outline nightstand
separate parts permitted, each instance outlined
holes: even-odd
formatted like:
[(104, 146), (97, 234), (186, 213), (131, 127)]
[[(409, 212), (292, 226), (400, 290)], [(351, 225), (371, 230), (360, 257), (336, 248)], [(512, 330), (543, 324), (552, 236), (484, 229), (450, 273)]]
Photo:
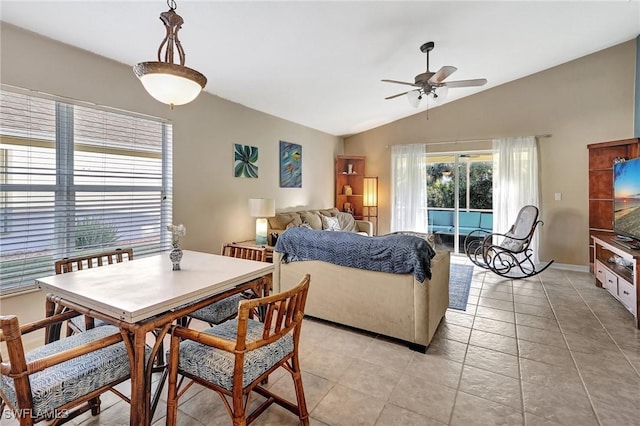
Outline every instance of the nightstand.
[(273, 263), (273, 254), (274, 246), (270, 246), (265, 244), (256, 244), (255, 240), (249, 240), (245, 241), (233, 242), (233, 244), (240, 246), (251, 247), (255, 248), (256, 247), (264, 247), (266, 250), (266, 252), (267, 262)]

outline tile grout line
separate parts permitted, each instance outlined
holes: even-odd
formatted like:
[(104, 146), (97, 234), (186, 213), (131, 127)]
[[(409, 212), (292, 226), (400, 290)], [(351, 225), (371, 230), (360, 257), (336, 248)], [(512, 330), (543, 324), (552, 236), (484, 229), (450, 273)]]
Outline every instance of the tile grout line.
[[(572, 350), (567, 340), (563, 329), (557, 316), (546, 287), (541, 276), (541, 282), (549, 303), (552, 312), (560, 330), (563, 339), (569, 351), (570, 356), (578, 374), (580, 381), (588, 399), (593, 413), (599, 425), (602, 426), (603, 424), (595, 407), (593, 400), (584, 380), (584, 378), (577, 363)], [(582, 296), (577, 290), (568, 276), (567, 276), (563, 270), (561, 273), (588, 308), (590, 311), (606, 331), (604, 326), (593, 312)]]
[(518, 326), (516, 316), (516, 305), (515, 298), (513, 294), (513, 279), (511, 279), (512, 301), (513, 306), (514, 324), (515, 335), (516, 345), (516, 356), (518, 367), (519, 380), (518, 381), (520, 391), (522, 414), (523, 425), (526, 426), (527, 425), (526, 416), (525, 399), (523, 381), (523, 375), (521, 362), (520, 349), (520, 345), (518, 337)]

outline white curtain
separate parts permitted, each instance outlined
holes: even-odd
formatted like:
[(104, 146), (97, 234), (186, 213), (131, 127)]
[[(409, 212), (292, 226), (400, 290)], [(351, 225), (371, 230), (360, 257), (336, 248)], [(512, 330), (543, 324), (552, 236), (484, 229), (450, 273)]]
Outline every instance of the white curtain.
[(428, 232), (427, 213), (426, 144), (414, 144), (412, 145), (392, 145), (391, 166), (391, 232), (400, 231)]
[[(533, 205), (539, 208), (539, 188), (537, 143), (534, 135), (524, 137), (512, 137), (493, 140), (494, 159), (493, 172), (493, 208), (494, 232), (506, 233), (514, 222), (521, 208), (526, 205)], [(538, 230), (530, 246), (534, 253), (534, 262), (538, 263)]]

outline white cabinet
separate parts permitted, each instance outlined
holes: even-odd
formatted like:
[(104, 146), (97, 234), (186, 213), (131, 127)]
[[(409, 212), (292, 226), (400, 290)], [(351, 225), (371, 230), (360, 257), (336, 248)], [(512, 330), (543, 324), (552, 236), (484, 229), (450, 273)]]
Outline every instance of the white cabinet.
[(639, 265), (640, 253), (636, 250), (631, 250), (615, 244), (611, 236), (593, 236), (594, 244), (594, 269), (596, 280), (596, 285), (601, 286), (614, 296), (621, 304), (633, 314), (636, 321), (637, 328), (640, 328), (640, 324), (638, 321), (638, 302), (639, 298), (638, 287), (640, 279)]

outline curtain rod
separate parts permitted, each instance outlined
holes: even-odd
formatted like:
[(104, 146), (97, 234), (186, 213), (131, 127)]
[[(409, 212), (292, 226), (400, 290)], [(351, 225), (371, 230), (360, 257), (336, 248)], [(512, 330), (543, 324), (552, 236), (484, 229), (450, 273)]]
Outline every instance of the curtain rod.
[[(436, 145), (447, 144), (468, 143), (483, 142), (490, 141), (494, 139), (499, 139), (495, 137), (490, 138), (484, 138), (464, 139), (445, 141), (441, 141), (424, 143), (424, 145)], [(552, 134), (542, 134), (538, 135), (533, 136), (538, 139), (543, 138), (548, 138), (552, 137)], [(386, 145), (385, 148), (388, 148), (395, 145), (404, 145), (402, 144), (393, 144), (391, 145)], [(412, 145), (411, 143), (406, 145)]]

